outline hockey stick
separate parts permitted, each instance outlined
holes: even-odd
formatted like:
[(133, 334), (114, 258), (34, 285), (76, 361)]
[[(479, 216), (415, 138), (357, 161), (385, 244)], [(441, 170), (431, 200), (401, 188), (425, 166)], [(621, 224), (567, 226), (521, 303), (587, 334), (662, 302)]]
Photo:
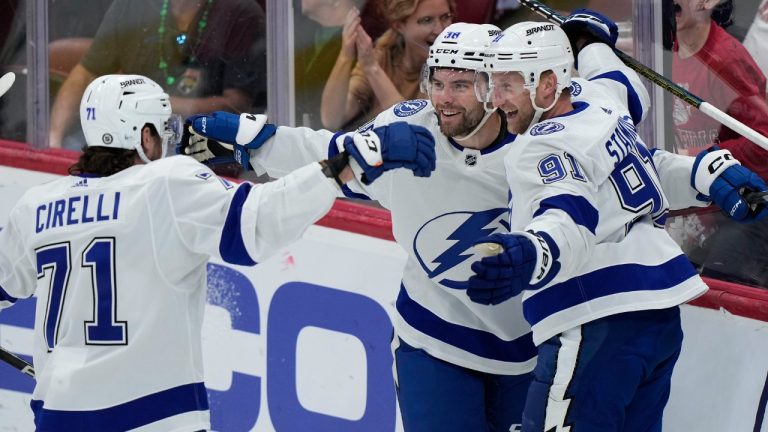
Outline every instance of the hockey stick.
[(35, 371), (32, 365), (15, 355), (1, 347), (0, 348), (0, 360), (5, 362), (17, 369), (21, 372), (35, 379)]
[(15, 74), (12, 72), (8, 72), (0, 78), (0, 97), (11, 87), (15, 80)]
[[(753, 129), (718, 109), (712, 105), (684, 89), (662, 75), (654, 71), (618, 49), (614, 48), (614, 53), (630, 68), (680, 99), (698, 109), (703, 113), (743, 136), (762, 148), (768, 151), (768, 139)], [(520, 0), (520, 3), (541, 15), (551, 22), (560, 25), (565, 19), (554, 10), (534, 0)]]

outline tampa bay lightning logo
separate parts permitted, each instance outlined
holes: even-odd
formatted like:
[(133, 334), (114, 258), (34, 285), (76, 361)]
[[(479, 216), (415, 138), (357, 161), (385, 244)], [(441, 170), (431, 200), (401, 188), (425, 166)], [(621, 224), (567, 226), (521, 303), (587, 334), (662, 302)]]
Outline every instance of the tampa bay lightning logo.
[(406, 117), (411, 116), (415, 114), (420, 111), (428, 105), (426, 100), (419, 99), (417, 100), (411, 100), (405, 101), (400, 103), (394, 107), (394, 112), (396, 116), (401, 117)]
[(556, 122), (551, 121), (538, 124), (532, 128), (531, 127), (530, 135), (534, 136), (551, 134), (562, 130), (566, 127), (563, 124)]
[(424, 224), (418, 231), (413, 242), (413, 248), (420, 265), (429, 278), (443, 286), (453, 289), (466, 289), (468, 279), (472, 275), (471, 264), (479, 258), (474, 252), (472, 246), (477, 239), (491, 234), (495, 232), (508, 232), (508, 208), (497, 208), (480, 212), (456, 212), (444, 214), (436, 217)]
[(570, 86), (570, 91), (572, 96), (578, 96), (582, 91), (582, 89), (581, 85), (576, 82), (572, 82)]

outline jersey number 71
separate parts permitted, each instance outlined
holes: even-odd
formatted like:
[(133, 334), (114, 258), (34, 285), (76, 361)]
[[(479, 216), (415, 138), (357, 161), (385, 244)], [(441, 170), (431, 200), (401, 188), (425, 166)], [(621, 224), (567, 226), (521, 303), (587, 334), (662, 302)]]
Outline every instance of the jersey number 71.
[[(92, 239), (81, 255), (81, 267), (90, 270), (93, 299), (93, 309), (92, 320), (83, 322), (86, 345), (128, 345), (127, 322), (116, 320), (117, 298), (115, 271), (115, 239), (111, 237), (100, 237)], [(59, 327), (66, 300), (71, 272), (71, 247), (69, 241), (37, 248), (36, 253), (38, 279), (44, 278), (50, 271), (50, 277), (44, 327), (44, 335), (48, 350), (52, 350), (57, 343)]]

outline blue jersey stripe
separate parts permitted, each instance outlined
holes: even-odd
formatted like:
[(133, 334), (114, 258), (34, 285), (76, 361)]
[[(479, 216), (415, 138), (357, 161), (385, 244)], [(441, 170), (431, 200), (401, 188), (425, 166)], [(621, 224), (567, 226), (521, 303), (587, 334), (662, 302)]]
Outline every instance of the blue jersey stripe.
[(83, 431), (118, 432), (132, 429), (187, 412), (208, 410), (208, 403), (206, 390), (203, 383), (191, 383), (152, 394), (112, 407), (90, 411), (71, 411), (51, 410), (44, 408), (44, 401), (38, 400), (31, 400), (31, 406), (35, 417), (36, 431), (40, 432), (69, 431)]
[(483, 358), (507, 362), (525, 362), (536, 356), (537, 352), (532, 340), (532, 333), (530, 332), (511, 341), (506, 341), (489, 332), (466, 327), (445, 321), (410, 298), (406, 291), (402, 283), (396, 304), (399, 313), (408, 324), (417, 330), (431, 337)]
[(638, 94), (624, 73), (617, 71), (612, 71), (596, 76), (589, 80), (592, 81), (599, 79), (610, 79), (619, 83), (625, 86), (627, 90), (628, 108), (634, 124), (637, 125), (642, 120), (643, 110)]
[(15, 303), (18, 299), (12, 296), (5, 291), (1, 285), (0, 287), (0, 302), (5, 301), (10, 302), (11, 304)]
[(598, 298), (623, 293), (637, 291), (658, 291), (671, 288), (689, 279), (697, 274), (687, 257), (682, 254), (660, 265), (623, 264), (603, 268), (552, 286), (523, 301), (523, 306), (525, 318), (531, 325), (535, 325), (553, 314)]
[(558, 209), (564, 211), (577, 224), (583, 226), (588, 229), (594, 236), (599, 219), (599, 212), (590, 203), (585, 197), (566, 194), (562, 194), (546, 198), (541, 201), (538, 209), (534, 212), (533, 219), (551, 209)]
[(250, 183), (244, 182), (239, 186), (232, 199), (222, 232), (219, 247), (219, 251), (222, 258), (225, 262), (234, 264), (251, 266), (257, 264), (249, 255), (245, 246), (241, 228), (242, 209), (252, 187)]

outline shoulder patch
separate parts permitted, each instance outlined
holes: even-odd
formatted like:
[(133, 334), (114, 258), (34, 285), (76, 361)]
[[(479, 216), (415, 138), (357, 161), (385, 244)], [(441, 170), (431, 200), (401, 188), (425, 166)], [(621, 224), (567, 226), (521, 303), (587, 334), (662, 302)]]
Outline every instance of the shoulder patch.
[(213, 177), (213, 173), (209, 171), (204, 171), (202, 172), (196, 173), (195, 176), (196, 177), (202, 180), (206, 181)]
[(564, 125), (560, 123), (552, 121), (536, 124), (530, 131), (530, 135), (534, 136), (551, 134), (565, 129)]
[(572, 96), (576, 96), (580, 94), (582, 92), (582, 88), (581, 85), (576, 82), (572, 82), (570, 86), (570, 91)]
[(423, 109), (427, 106), (427, 101), (422, 99), (412, 100), (404, 101), (398, 104), (394, 108), (394, 112), (396, 116), (401, 117), (406, 117), (411, 116), (417, 113)]

